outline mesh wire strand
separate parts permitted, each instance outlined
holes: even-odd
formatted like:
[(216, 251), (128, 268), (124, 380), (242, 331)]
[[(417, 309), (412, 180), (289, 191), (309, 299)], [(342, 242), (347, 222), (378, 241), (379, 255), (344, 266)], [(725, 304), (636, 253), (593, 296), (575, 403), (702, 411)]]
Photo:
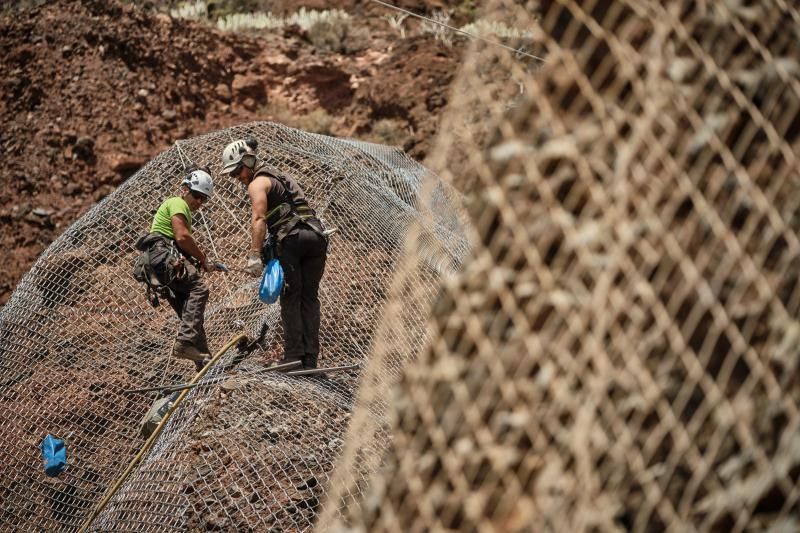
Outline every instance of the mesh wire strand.
[[(185, 161), (210, 165), (215, 179), (215, 195), (194, 218), (194, 234), (202, 249), (228, 265), (240, 264), (249, 247), (249, 202), (242, 186), (219, 174), (219, 154), (229, 140), (253, 134), (259, 141), (261, 154), (275, 167), (296, 177), (324, 222), (340, 231), (333, 236), (322, 286), (321, 366), (366, 365), (393, 271), (398, 267), (405, 235), (418, 226), (421, 249), (427, 249), (428, 261), (417, 269), (419, 283), (435, 288), (441, 276), (458, 268), (468, 251), (458, 194), (442, 183), (429, 191), (437, 211), (421, 207), (417, 197), (430, 172), (394, 148), (309, 134), (270, 123), (253, 123), (180, 142), (154, 159), (69, 229), (42, 254), (0, 313), (0, 424), (4, 441), (0, 451), (0, 530), (76, 530), (145, 442), (138, 428), (155, 395), (124, 393), (129, 389), (189, 381), (194, 365), (168, 357), (178, 321), (166, 303), (153, 310), (130, 274), (136, 254), (132, 244), (146, 231), (161, 200), (177, 192)], [(336, 374), (328, 382), (263, 373), (268, 363), (282, 356), (282, 335), (278, 305), (265, 306), (256, 299), (258, 281), (243, 274), (213, 274), (205, 276), (211, 292), (205, 321), (213, 351), (243, 330), (261, 343), (249, 356), (232, 349), (189, 395), (167, 424), (161, 436), (92, 525), (92, 529), (121, 531), (310, 529), (328, 489), (330, 473), (341, 449), (361, 371)], [(57, 479), (44, 476), (37, 445), (48, 432), (67, 440), (69, 467)], [(420, 331), (425, 319), (422, 307), (411, 310)], [(401, 361), (391, 371), (397, 376)]]

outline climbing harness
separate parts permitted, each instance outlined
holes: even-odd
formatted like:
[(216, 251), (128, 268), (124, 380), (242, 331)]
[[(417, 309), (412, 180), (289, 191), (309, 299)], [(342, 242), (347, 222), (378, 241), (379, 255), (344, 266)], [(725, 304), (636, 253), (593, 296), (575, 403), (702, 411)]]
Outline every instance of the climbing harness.
[(312, 230), (327, 240), (327, 236), (321, 222), (316, 216), (315, 211), (309, 206), (304, 197), (298, 198), (298, 187), (286, 177), (277, 173), (262, 168), (256, 171), (256, 175), (265, 174), (275, 179), (283, 186), (285, 193), (282, 203), (272, 208), (266, 215), (268, 228), (275, 237), (275, 245), (279, 250), (280, 244), (285, 237), (296, 228), (298, 224), (303, 223)]
[(135, 246), (141, 253), (137, 258), (134, 265), (133, 276), (137, 281), (146, 285), (146, 295), (149, 302), (154, 308), (160, 305), (159, 298), (175, 298), (175, 294), (170, 286), (174, 281), (183, 279), (186, 275), (185, 258), (178, 248), (174, 240), (168, 238), (158, 233), (150, 233), (137, 240)]

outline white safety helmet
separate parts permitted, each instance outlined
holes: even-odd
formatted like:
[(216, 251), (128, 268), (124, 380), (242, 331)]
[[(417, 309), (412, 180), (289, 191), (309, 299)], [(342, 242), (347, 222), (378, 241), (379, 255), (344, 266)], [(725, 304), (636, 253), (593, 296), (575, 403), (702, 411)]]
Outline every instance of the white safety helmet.
[(235, 141), (227, 145), (223, 151), (222, 158), (223, 167), (222, 174), (229, 174), (238, 168), (240, 164), (246, 166), (251, 169), (255, 169), (257, 142), (254, 138), (248, 138)]
[(181, 184), (188, 187), (190, 191), (196, 192), (204, 195), (209, 199), (212, 197), (214, 185), (211, 177), (205, 170), (196, 169), (187, 174)]

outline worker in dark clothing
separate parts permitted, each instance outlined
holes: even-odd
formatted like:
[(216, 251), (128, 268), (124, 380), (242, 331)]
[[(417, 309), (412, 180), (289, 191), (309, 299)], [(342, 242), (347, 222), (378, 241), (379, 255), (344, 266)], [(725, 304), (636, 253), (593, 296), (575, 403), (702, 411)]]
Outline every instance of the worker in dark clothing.
[(150, 228), (150, 233), (137, 242), (136, 248), (146, 253), (147, 270), (157, 278), (148, 282), (152, 289), (154, 284), (162, 296), (166, 298), (177, 314), (181, 321), (172, 352), (173, 357), (192, 360), (199, 369), (210, 356), (204, 325), (204, 315), (209, 292), (195, 265), (208, 273), (216, 269), (209, 263), (206, 255), (199, 247), (192, 236), (192, 215), (212, 196), (213, 184), (211, 176), (205, 170), (195, 169), (187, 173), (181, 185), (181, 195), (166, 199), (157, 210)]
[(320, 221), (306, 201), (303, 191), (292, 177), (278, 172), (260, 161), (257, 156), (257, 141), (250, 138), (229, 143), (222, 154), (223, 174), (231, 175), (247, 187), (252, 209), (251, 240), (250, 250), (247, 256), (246, 270), (257, 277), (263, 270), (262, 253), (266, 235), (269, 234), (284, 272), (284, 288), (280, 298), (281, 316), (284, 332), (284, 354), (280, 364), (301, 360), (304, 369), (316, 369), (319, 355), (320, 306), (318, 292), (326, 262), (328, 242)]

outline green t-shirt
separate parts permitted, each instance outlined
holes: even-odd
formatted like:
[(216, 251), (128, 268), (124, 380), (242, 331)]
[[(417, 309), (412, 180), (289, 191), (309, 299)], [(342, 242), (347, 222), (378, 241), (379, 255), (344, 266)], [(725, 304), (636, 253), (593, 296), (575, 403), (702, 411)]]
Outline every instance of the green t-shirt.
[(158, 209), (152, 223), (150, 233), (157, 232), (172, 239), (175, 238), (171, 220), (174, 215), (183, 214), (186, 220), (190, 234), (192, 230), (192, 216), (190, 208), (184, 199), (180, 197), (173, 197), (164, 201)]

